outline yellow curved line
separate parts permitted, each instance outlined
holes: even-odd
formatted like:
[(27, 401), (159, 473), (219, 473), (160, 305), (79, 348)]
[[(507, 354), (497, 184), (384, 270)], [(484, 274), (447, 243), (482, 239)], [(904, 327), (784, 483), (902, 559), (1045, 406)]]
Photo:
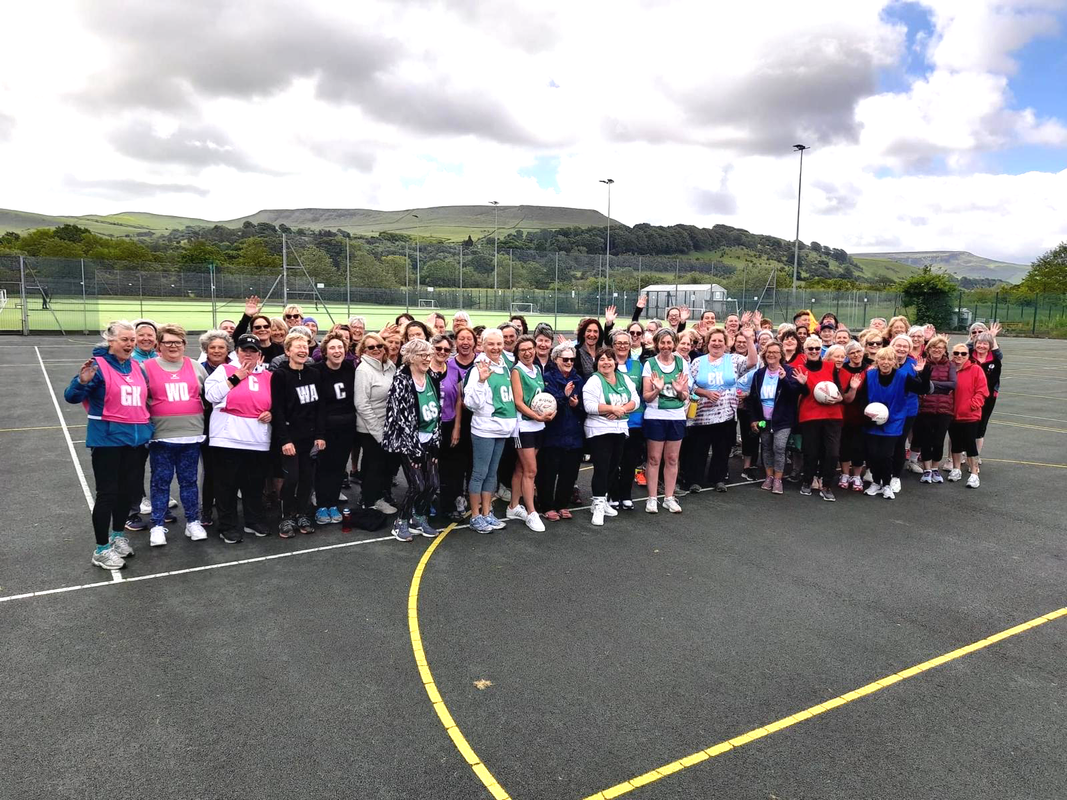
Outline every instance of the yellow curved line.
[(422, 576), (432, 555), (457, 524), (453, 523), (443, 530), (434, 540), (424, 553), (417, 566), (410, 585), (408, 603), (408, 616), (409, 632), (414, 656), (424, 687), (437, 715), (456, 748), (477, 777), (496, 800), (511, 800), (508, 794), (476, 754), (452, 717), (439, 692), (427, 661), (421, 638), (418, 616), (418, 599)]

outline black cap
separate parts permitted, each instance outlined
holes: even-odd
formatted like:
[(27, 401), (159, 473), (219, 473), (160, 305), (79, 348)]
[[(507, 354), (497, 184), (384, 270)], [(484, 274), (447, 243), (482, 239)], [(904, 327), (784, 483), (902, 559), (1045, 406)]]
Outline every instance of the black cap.
[(255, 335), (247, 333), (239, 336), (236, 345), (237, 350), (253, 349), (260, 353), (262, 350), (259, 341)]

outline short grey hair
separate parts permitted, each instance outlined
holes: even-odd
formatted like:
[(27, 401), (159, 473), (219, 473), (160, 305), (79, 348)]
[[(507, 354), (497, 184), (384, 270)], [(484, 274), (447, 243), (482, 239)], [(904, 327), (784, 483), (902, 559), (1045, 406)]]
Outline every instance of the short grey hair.
[(401, 349), (402, 364), (409, 364), (415, 359), (422, 356), (431, 354), (432, 348), (428, 341), (421, 339), (413, 339), (405, 343)]
[(101, 333), (103, 341), (103, 345), (107, 346), (118, 338), (119, 331), (128, 330), (132, 332), (137, 332), (134, 324), (127, 320), (114, 320), (108, 324), (106, 328)]
[(350, 327), (357, 324), (362, 326), (366, 330), (367, 325), (365, 317), (361, 316), (353, 316), (349, 318), (348, 323)]
[(846, 358), (853, 352), (858, 350), (862, 352), (864, 351), (864, 346), (860, 344), (857, 340), (854, 339), (844, 346), (845, 348)]
[(974, 343), (983, 342), (988, 343), (991, 349), (995, 344), (995, 338), (991, 332), (983, 331), (975, 337)]
[(550, 356), (551, 360), (555, 361), (557, 359), (561, 357), (569, 350), (573, 356), (576, 356), (575, 346), (568, 342), (564, 342), (555, 346), (552, 350)]
[[(806, 349), (810, 345), (818, 345), (821, 350), (823, 343), (820, 337), (816, 336), (810, 336), (803, 342), (803, 348)], [(909, 348), (911, 343), (909, 339)]]
[(235, 348), (234, 342), (231, 336), (222, 330), (216, 329), (207, 331), (199, 337), (199, 344), (202, 352), (206, 353), (209, 346), (213, 341), (220, 340), (224, 341), (227, 346), (227, 352), (232, 353)]

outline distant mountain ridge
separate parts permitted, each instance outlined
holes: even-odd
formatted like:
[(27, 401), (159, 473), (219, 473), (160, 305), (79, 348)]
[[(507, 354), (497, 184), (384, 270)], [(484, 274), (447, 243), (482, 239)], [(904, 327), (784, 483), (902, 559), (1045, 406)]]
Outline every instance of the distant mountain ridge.
[(916, 267), (921, 267), (927, 264), (944, 269), (948, 273), (957, 277), (986, 278), (1013, 283), (1019, 282), (1029, 272), (1029, 266), (984, 258), (965, 251), (915, 251), (911, 252), (853, 253), (857, 259), (878, 259), (894, 261)]

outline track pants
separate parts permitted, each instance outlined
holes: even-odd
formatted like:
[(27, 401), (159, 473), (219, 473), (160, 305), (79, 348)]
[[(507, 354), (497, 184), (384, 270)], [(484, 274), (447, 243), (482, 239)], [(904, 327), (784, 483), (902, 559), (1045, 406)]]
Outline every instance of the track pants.
[(876, 435), (867, 433), (866, 440), (867, 464), (871, 471), (874, 482), (883, 486), (887, 486), (895, 474), (892, 469), (894, 454), (897, 440), (891, 436)]
[(264, 523), (263, 491), (272, 457), (270, 452), (211, 446), (214, 465), (214, 477), (219, 533), (239, 531), (237, 507), (239, 490), (243, 509), (245, 526)]
[(589, 437), (587, 441), (593, 466), (592, 487), (592, 497), (606, 497), (609, 489), (617, 480), (617, 475), (622, 456), (626, 434), (620, 433), (611, 433)]
[(646, 442), (642, 428), (638, 426), (631, 426), (624, 446), (617, 479), (611, 489), (611, 498), (619, 501), (632, 500), (632, 494), (636, 469), (644, 462), (646, 453)]
[(162, 441), (152, 441), (149, 446), (149, 454), (151, 469), (151, 480), (152, 526), (162, 526), (168, 508), (170, 487), (176, 473), (178, 479), (180, 495), (186, 522), (199, 521), (200, 513), (198, 484), (200, 452), (200, 443), (179, 444)]
[(800, 423), (799, 427), (802, 438), (803, 458), (803, 483), (809, 486), (816, 475), (822, 478), (824, 486), (828, 486), (835, 476), (839, 459), (842, 424), (842, 419), (818, 419)]
[(315, 482), (316, 505), (321, 508), (332, 508), (338, 505), (342, 482), (346, 475), (347, 465), (352, 448), (355, 432), (354, 424), (337, 428), (327, 428), (325, 432), (326, 449), (318, 454)]
[[(441, 423), (441, 449), (439, 455), (439, 466), (441, 503), (440, 512), (445, 513), (456, 511), (456, 499), (464, 494), (469, 481), (472, 465), (472, 455), (469, 423), (461, 426), (459, 441), (454, 447), (451, 443), (455, 423), (455, 419)], [(464, 419), (470, 419), (468, 414)]]
[(281, 462), (284, 482), (281, 490), (282, 512), (283, 518), (307, 513), (312, 489), (314, 485), (317, 458), (310, 453), (315, 443), (312, 439), (294, 441), (296, 452), (293, 456), (281, 455)]
[(144, 448), (124, 445), (92, 448), (91, 457), (96, 487), (96, 495), (92, 513), (92, 522), (97, 545), (108, 545), (111, 532), (122, 532), (132, 504), (139, 502), (143, 486), (143, 475), (141, 455)]
[(576, 484), (583, 453), (582, 448), (568, 449), (552, 446), (545, 446), (538, 451), (538, 472), (536, 478), (537, 485), (538, 505), (543, 511), (554, 510), (558, 511), (570, 506), (573, 489)]

